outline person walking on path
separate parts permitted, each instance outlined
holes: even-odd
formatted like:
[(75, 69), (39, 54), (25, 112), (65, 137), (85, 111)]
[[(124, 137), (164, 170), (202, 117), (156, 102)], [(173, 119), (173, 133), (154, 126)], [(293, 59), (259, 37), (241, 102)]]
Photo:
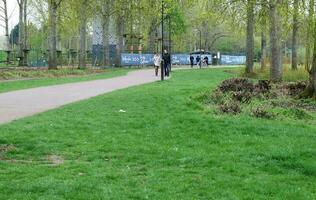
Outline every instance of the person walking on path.
[(169, 76), (169, 71), (171, 64), (171, 57), (167, 50), (164, 50), (163, 58), (164, 64), (165, 76), (169, 77), (167, 76)]
[(190, 54), (190, 60), (191, 68), (193, 68), (194, 64), (194, 58), (192, 54)]
[(209, 66), (209, 60), (208, 56), (205, 56), (204, 59), (205, 64), (208, 66)]
[(158, 73), (161, 62), (161, 56), (159, 54), (155, 53), (153, 60), (154, 60), (155, 74), (157, 77), (158, 75)]
[(201, 60), (201, 57), (199, 56), (197, 56), (196, 59), (197, 66), (200, 66), (201, 62), (200, 64)]

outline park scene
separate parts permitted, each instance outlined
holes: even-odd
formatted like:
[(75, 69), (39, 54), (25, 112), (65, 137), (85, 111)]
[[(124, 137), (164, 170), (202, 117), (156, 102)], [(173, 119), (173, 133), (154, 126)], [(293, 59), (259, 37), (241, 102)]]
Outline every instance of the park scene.
[(228, 199), (275, 199), (312, 200), (316, 198), (316, 0), (75, 0), (0, 0), (0, 200), (67, 199), (93, 200), (98, 199)]

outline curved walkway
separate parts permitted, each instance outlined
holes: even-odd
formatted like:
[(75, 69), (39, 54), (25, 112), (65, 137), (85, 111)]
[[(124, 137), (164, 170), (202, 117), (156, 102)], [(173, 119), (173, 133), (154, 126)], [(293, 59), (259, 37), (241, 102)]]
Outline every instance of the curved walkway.
[(140, 70), (131, 72), (124, 76), (107, 79), (59, 85), (35, 88), (4, 93), (0, 94), (0, 124), (8, 123), (14, 120), (29, 116), (65, 105), (71, 103), (100, 95), (106, 93), (121, 89), (139, 85), (154, 82), (160, 80), (159, 77), (154, 77), (154, 69), (150, 70)]

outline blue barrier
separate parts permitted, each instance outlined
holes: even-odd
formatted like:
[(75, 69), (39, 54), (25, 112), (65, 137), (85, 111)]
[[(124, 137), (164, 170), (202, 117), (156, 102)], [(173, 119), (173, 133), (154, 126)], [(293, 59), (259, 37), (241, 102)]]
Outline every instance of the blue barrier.
[[(173, 55), (172, 56), (172, 64), (177, 65), (188, 65), (192, 64), (190, 62), (190, 55), (188, 54), (175, 54)], [(201, 56), (203, 60), (203, 58), (208, 57), (209, 64), (213, 63), (212, 62), (212, 55), (206, 54), (202, 54)], [(201, 55), (195, 54), (191, 56), (195, 57), (194, 58), (194, 62), (195, 66), (197, 64), (196, 59), (196, 58)]]
[(153, 58), (154, 54), (129, 54), (123, 53), (121, 56), (121, 64), (124, 66), (130, 66), (147, 65), (153, 65)]
[[(149, 65), (153, 65), (153, 58), (154, 54), (134, 54), (125, 53), (121, 54), (121, 65), (124, 66), (140, 66), (145, 65), (145, 66)], [(246, 56), (236, 56), (222, 55), (220, 61), (221, 65), (239, 65), (244, 64), (246, 60)], [(190, 65), (190, 55), (188, 54), (173, 54), (172, 57), (172, 64), (177, 65)], [(209, 63), (210, 64), (211, 64), (213, 59), (212, 55), (208, 54), (202, 54), (201, 57), (203, 58), (208, 57)], [(197, 64), (196, 59), (196, 57), (201, 55), (195, 54), (191, 56), (195, 57), (194, 58), (194, 64)]]
[(235, 56), (225, 55), (221, 55), (221, 57), (220, 61), (221, 65), (240, 65), (245, 64), (246, 60), (246, 56)]

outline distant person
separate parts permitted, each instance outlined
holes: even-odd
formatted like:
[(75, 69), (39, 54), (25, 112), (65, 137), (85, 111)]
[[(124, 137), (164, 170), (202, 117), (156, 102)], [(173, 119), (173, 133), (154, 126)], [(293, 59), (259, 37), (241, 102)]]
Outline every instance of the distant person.
[(208, 56), (205, 56), (204, 59), (205, 64), (208, 66), (209, 64), (209, 60)]
[(166, 76), (168, 77), (169, 76), (169, 72), (171, 65), (171, 57), (167, 50), (164, 50), (163, 58), (164, 62), (165, 77)]
[(154, 60), (155, 74), (157, 77), (158, 75), (158, 73), (161, 62), (161, 56), (159, 54), (155, 53), (153, 60)]
[(190, 54), (190, 60), (191, 68), (193, 68), (194, 64), (194, 58), (192, 54)]
[(197, 66), (200, 66), (201, 62), (200, 64), (201, 60), (201, 57), (199, 56), (197, 56), (196, 59)]

